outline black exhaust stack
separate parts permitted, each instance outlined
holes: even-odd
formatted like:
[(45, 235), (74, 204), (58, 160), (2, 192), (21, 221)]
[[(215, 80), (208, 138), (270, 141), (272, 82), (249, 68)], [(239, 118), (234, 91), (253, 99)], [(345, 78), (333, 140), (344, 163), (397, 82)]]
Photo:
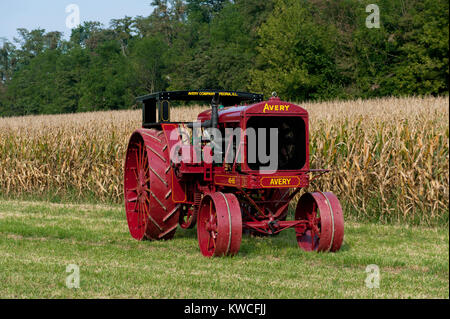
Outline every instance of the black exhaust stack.
[(211, 115), (211, 127), (213, 128), (217, 128), (218, 124), (218, 109), (219, 99), (219, 95), (220, 94), (216, 93), (211, 103), (212, 112)]
[[(218, 124), (218, 115), (219, 97), (219, 93), (215, 93), (213, 100), (212, 98), (211, 107), (212, 110), (211, 115), (211, 119), (205, 121), (201, 123), (201, 127), (204, 128), (217, 128)], [(192, 123), (188, 123), (185, 125), (189, 128), (193, 128), (194, 124)]]

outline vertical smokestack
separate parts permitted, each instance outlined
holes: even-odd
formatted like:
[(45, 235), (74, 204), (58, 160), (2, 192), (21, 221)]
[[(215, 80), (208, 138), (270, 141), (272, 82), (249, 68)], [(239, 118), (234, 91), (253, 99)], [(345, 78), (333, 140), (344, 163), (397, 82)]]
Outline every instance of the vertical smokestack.
[(217, 128), (218, 124), (218, 111), (219, 97), (219, 93), (216, 93), (212, 101), (211, 105), (212, 109), (211, 118), (211, 127), (216, 128)]

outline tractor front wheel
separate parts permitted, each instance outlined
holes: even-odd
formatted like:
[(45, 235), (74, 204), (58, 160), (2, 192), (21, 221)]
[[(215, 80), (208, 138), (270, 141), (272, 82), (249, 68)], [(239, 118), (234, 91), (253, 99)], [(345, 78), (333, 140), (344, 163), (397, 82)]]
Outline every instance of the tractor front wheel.
[(339, 250), (343, 241), (344, 233), (344, 222), (342, 209), (338, 199), (333, 193), (329, 192), (324, 193), (319, 192), (313, 193), (306, 193), (299, 199), (296, 210), (295, 219), (305, 221), (296, 228), (297, 241), (300, 248), (306, 251), (313, 251), (324, 252), (329, 251), (334, 252)]
[(239, 252), (242, 236), (242, 217), (239, 203), (235, 195), (227, 193), (215, 192), (204, 196), (201, 203), (198, 215), (197, 230), (199, 246), (202, 253), (205, 257), (235, 255)]

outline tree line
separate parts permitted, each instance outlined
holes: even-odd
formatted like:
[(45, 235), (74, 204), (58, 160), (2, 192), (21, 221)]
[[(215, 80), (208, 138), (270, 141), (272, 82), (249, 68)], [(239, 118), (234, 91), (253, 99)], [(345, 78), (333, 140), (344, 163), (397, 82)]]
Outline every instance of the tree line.
[[(134, 106), (136, 96), (163, 90), (220, 89), (260, 92), (267, 96), (274, 90), (284, 99), (296, 101), (365, 98), (391, 96), (448, 94), (449, 13), (447, 0), (346, 0), (338, 1), (316, 0), (154, 0), (151, 4), (155, 9), (147, 16), (127, 17), (111, 20), (108, 27), (94, 21), (86, 22), (71, 31), (70, 40), (64, 40), (62, 33), (43, 30), (18, 29), (18, 36), (12, 42), (4, 39), (0, 43), (0, 116), (78, 112), (129, 108)], [(366, 24), (370, 12), (366, 12), (366, 7), (373, 2), (379, 7), (380, 28), (368, 28)]]

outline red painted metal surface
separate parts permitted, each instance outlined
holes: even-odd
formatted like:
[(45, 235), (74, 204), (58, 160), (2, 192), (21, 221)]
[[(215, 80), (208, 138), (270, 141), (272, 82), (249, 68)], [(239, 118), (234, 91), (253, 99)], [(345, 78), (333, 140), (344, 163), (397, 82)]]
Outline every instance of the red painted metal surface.
[(182, 209), (181, 207), (180, 212), (179, 218), (180, 217), (179, 223), (181, 228), (186, 229), (190, 229), (194, 227), (197, 221), (197, 214), (198, 214), (196, 206), (192, 206), (182, 205)]
[(328, 193), (317, 192), (313, 193), (307, 193), (302, 196), (298, 202), (295, 217), (296, 220), (305, 222), (306, 228), (296, 228), (297, 241), (300, 248), (307, 251), (336, 251), (340, 249), (342, 243), (344, 232), (344, 227), (342, 209), (336, 197), (333, 193)]
[[(276, 115), (293, 116), (308, 116), (306, 109), (294, 104), (283, 101), (279, 98), (273, 97), (266, 101), (251, 105), (227, 107), (219, 112), (219, 122), (225, 123), (236, 122), (240, 122), (244, 114), (254, 114), (272, 116)], [(211, 110), (206, 110), (198, 115), (198, 120), (202, 122), (211, 119)], [(278, 107), (282, 104), (283, 108)]]
[(124, 191), (125, 195), (125, 205), (128, 224), (130, 232), (133, 238), (140, 240), (144, 239), (148, 221), (145, 208), (150, 195), (147, 190), (150, 186), (150, 178), (148, 170), (148, 158), (142, 140), (135, 136), (134, 140), (132, 139), (128, 148), (125, 167), (125, 187)]
[[(260, 118), (272, 118), (279, 123), (285, 118), (287, 123), (300, 123), (304, 130), (299, 138), (304, 146), (304, 163), (295, 169), (290, 168), (265, 174), (251, 168), (247, 161), (248, 140), (243, 136), (236, 143), (236, 152), (243, 157), (242, 163), (212, 163), (212, 149), (206, 142), (201, 145), (202, 158), (195, 157), (194, 147), (180, 137), (181, 128), (186, 129), (185, 123), (162, 123), (151, 129), (139, 129), (131, 137), (126, 156), (124, 174), (124, 188), (126, 215), (131, 236), (138, 240), (149, 239), (153, 240), (170, 239), (174, 236), (177, 226), (187, 229), (197, 226), (197, 235), (201, 253), (207, 257), (237, 254), (240, 248), (243, 230), (251, 234), (274, 235), (294, 227), (299, 247), (307, 251), (338, 251), (342, 245), (344, 234), (344, 222), (342, 208), (336, 196), (328, 192), (316, 192), (303, 194), (297, 204), (294, 220), (288, 220), (288, 207), (295, 196), (313, 180), (329, 170), (311, 170), (309, 163), (309, 116), (305, 109), (297, 105), (282, 101), (278, 98), (272, 98), (266, 101), (250, 105), (228, 107), (219, 111), (218, 128), (240, 128), (244, 130), (258, 122)], [(211, 110), (198, 114), (198, 120), (204, 122), (211, 119)], [(183, 155), (181, 162), (174, 162), (172, 156), (177, 152)], [(265, 121), (271, 125), (272, 120)]]
[[(162, 127), (164, 134), (162, 134), (162, 138), (164, 138), (167, 148), (169, 156), (169, 161), (175, 155), (171, 154), (177, 149), (176, 146), (180, 141), (180, 137), (178, 133), (179, 125), (175, 124), (162, 124)], [(171, 189), (171, 197), (174, 203), (187, 203), (187, 185), (176, 176), (176, 172), (171, 168), (170, 176), (172, 188)], [(173, 138), (175, 135), (177, 138)], [(172, 165), (172, 162), (169, 163)]]
[(215, 256), (234, 255), (239, 251), (242, 235), (242, 219), (238, 199), (232, 194), (226, 194), (219, 192), (215, 192), (206, 195), (203, 199), (200, 208), (197, 227), (199, 246), (203, 255), (207, 257)]
[(149, 239), (156, 240), (165, 239), (169, 239), (173, 237), (178, 223), (179, 215), (179, 208), (170, 197), (172, 188), (171, 173), (171, 168), (168, 151), (164, 140), (162, 134), (155, 130), (139, 129), (132, 136), (127, 151), (125, 166), (124, 186), (125, 202), (125, 206), (129, 229), (132, 237), (138, 240)]

